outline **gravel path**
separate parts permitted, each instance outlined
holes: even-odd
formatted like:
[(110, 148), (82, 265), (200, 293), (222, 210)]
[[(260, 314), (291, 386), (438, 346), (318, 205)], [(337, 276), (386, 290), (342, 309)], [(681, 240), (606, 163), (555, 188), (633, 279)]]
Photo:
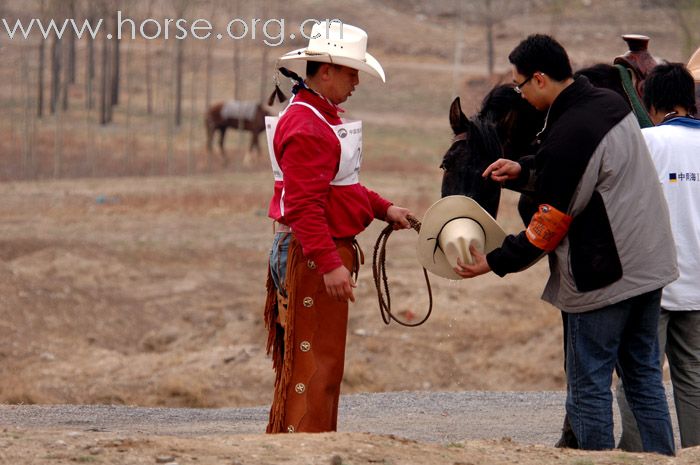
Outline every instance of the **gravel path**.
[[(564, 392), (401, 392), (347, 395), (341, 397), (339, 431), (390, 434), (425, 442), (448, 443), (465, 439), (498, 439), (506, 437), (521, 443), (552, 445), (558, 439), (564, 411)], [(199, 435), (250, 434), (264, 432), (267, 416), (267, 407), (206, 409), (152, 408), (95, 405), (19, 406), (0, 406), (0, 428), (15, 427), (30, 429), (51, 429), (113, 432), (127, 434), (145, 434), (195, 436)]]

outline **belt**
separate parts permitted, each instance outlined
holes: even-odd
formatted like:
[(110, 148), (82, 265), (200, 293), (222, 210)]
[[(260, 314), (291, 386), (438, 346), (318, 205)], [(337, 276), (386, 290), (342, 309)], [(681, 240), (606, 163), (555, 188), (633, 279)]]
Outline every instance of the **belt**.
[(287, 225), (274, 221), (273, 224), (273, 229), (274, 233), (290, 233), (292, 232), (292, 228)]

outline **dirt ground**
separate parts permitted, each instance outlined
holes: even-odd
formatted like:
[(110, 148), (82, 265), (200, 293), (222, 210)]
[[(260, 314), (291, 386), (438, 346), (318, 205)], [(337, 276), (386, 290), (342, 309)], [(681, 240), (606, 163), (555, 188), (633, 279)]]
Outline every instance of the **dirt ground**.
[[(5, 42), (0, 98), (6, 110), (0, 114), (0, 199), (0, 404), (103, 404), (199, 408), (265, 406), (271, 401), (273, 372), (264, 348), (266, 336), (262, 321), (266, 261), (272, 230), (266, 215), (272, 180), (264, 157), (244, 166), (240, 152), (226, 169), (203, 153), (203, 132), (189, 138), (185, 129), (166, 142), (166, 128), (136, 111), (133, 122), (118, 112), (116, 124), (109, 128), (84, 127), (80, 104), (74, 102), (68, 114), (36, 123), (36, 180), (19, 182), (25, 131), (31, 130), (23, 105), (13, 99), (33, 82), (23, 75), (24, 49)], [(373, 244), (384, 225), (377, 221), (359, 237), (366, 259), (351, 308), (343, 393), (402, 391), (536, 391), (564, 389), (560, 312), (538, 299), (548, 273), (545, 262), (503, 279), (491, 275), (456, 283), (433, 277), (434, 310), (429, 322), (416, 329), (382, 324), (370, 270)], [(439, 196), (439, 162), (451, 139), (446, 112), (454, 93), (460, 94), (466, 112), (471, 113), (498, 76), (486, 79), (483, 31), (476, 23), (465, 26), (461, 68), (454, 68), (456, 32), (443, 19), (427, 22), (424, 14), (369, 0), (351, 3), (302, 1), (318, 17), (341, 17), (369, 28), (390, 79), (386, 86), (364, 85), (348, 106), (348, 115), (366, 121), (362, 182), (420, 216)], [(65, 429), (26, 429), (0, 426), (0, 464), (76, 463), (325, 464), (555, 464), (687, 464), (700, 462), (697, 450), (684, 451), (676, 460), (650, 455), (564, 451), (500, 439), (431, 444), (375, 434), (349, 433), (307, 436), (126, 434)], [(675, 61), (688, 59), (679, 51), (677, 28), (657, 11), (631, 8), (632, 0), (596, 1), (573, 2), (557, 14), (518, 15), (503, 22), (497, 34), (497, 72), (507, 71), (506, 54), (528, 32), (550, 32), (563, 37), (575, 67), (609, 60), (626, 50), (618, 35), (635, 31), (653, 36), (653, 53)], [(403, 230), (390, 238), (388, 270), (394, 310), (401, 315), (420, 318), (427, 307), (426, 287), (414, 252), (416, 233)], [(197, 175), (158, 177), (171, 155), (183, 155), (188, 147)], [(504, 192), (498, 221), (511, 233), (520, 230), (513, 193)], [(214, 76), (215, 98), (230, 98), (229, 63)], [(133, 107), (143, 109), (144, 81), (139, 66), (132, 66)], [(201, 114), (192, 112), (187, 128), (201, 128)], [(193, 72), (187, 88), (199, 90), (202, 77)], [(65, 150), (63, 170), (56, 170), (56, 149)], [(176, 173), (191, 172), (184, 158), (173, 165)], [(71, 173), (91, 173), (104, 178), (70, 179)], [(135, 46), (130, 55), (137, 64), (144, 51)], [(229, 50), (219, 49), (215, 55), (230, 62)], [(25, 9), (25, 2), (11, 2), (17, 11)], [(153, 176), (110, 177), (136, 173)], [(58, 174), (69, 179), (45, 180)], [(170, 108), (158, 99), (159, 110)]]
[(673, 458), (650, 454), (637, 454), (617, 452), (587, 452), (557, 449), (539, 445), (522, 445), (505, 438), (500, 439), (458, 442), (447, 444), (426, 444), (389, 435), (374, 435), (366, 433), (333, 433), (266, 436), (256, 435), (192, 437), (142, 436), (70, 432), (13, 430), (0, 432), (0, 463), (33, 465), (67, 463), (117, 463), (125, 465), (148, 464), (254, 465), (369, 465), (373, 464), (448, 465), (487, 465), (510, 464), (531, 465), (563, 464), (574, 465), (604, 465), (623, 464), (646, 465), (692, 465), (700, 461), (700, 448), (686, 449), (677, 457)]
[[(254, 167), (241, 172), (202, 177), (99, 179), (1, 184), (0, 216), (0, 402), (16, 404), (114, 404), (181, 407), (232, 407), (270, 404), (272, 387), (271, 361), (264, 354), (265, 333), (261, 322), (265, 265), (271, 231), (266, 214), (268, 168)], [(544, 262), (503, 280), (493, 275), (459, 283), (433, 278), (434, 312), (425, 326), (411, 329), (381, 323), (369, 266), (374, 241), (383, 225), (378, 221), (359, 238), (368, 262), (362, 270), (350, 319), (344, 393), (414, 390), (451, 391), (486, 390), (500, 391), (561, 390), (563, 386), (559, 311), (538, 300), (547, 272)], [(379, 435), (347, 433), (296, 438), (249, 435), (166, 436), (142, 433), (127, 436), (97, 431), (8, 428), (0, 433), (0, 463), (153, 463), (166, 457), (177, 463), (293, 464), (423, 463), (427, 464), (548, 463), (596, 464), (619, 463), (694, 463), (698, 452), (686, 451), (677, 459), (618, 453), (583, 453), (519, 444), (511, 440), (473, 441), (436, 445)], [(395, 311), (420, 317), (427, 306), (427, 295), (414, 250), (416, 233), (404, 230), (390, 237), (388, 270)], [(420, 215), (439, 195), (439, 171), (390, 173), (370, 169), (362, 181)], [(504, 192), (499, 220), (509, 232), (519, 229), (514, 195)]]
[[(1, 184), (0, 267), (2, 291), (0, 353), (0, 401), (12, 403), (104, 403), (206, 407), (258, 405), (270, 402), (272, 371), (264, 352), (265, 335), (261, 319), (266, 261), (272, 229), (266, 215), (268, 170), (256, 170), (205, 177), (53, 181)], [(433, 277), (434, 314), (424, 327), (409, 329), (381, 323), (369, 264), (375, 239), (383, 225), (377, 222), (360, 237), (367, 261), (361, 273), (357, 291), (358, 303), (351, 307), (346, 375), (343, 388), (345, 393), (402, 390), (537, 390), (562, 388), (559, 313), (539, 300), (547, 265), (543, 263), (506, 279), (490, 276), (468, 282), (452, 282)], [(388, 270), (395, 311), (420, 315), (427, 309), (427, 293), (414, 251), (416, 233), (404, 230), (390, 237)], [(439, 173), (369, 174), (364, 182), (420, 215), (439, 195)], [(516, 229), (513, 195), (503, 200), (501, 222)], [(405, 182), (414, 187), (406, 192)]]

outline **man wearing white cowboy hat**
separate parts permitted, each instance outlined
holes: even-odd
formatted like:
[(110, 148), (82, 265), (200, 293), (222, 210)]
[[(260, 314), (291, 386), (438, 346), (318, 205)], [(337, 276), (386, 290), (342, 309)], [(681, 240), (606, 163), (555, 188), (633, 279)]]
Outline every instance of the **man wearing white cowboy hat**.
[(359, 70), (385, 81), (383, 67), (366, 51), (367, 34), (359, 28), (335, 21), (318, 23), (313, 26), (308, 47), (285, 54), (280, 61), (306, 61), (306, 80), (284, 68), (279, 69), (283, 74), (296, 80), (291, 101), (279, 118), (267, 118), (268, 144), (275, 183), (269, 211), (276, 230), (270, 257), (265, 321), (269, 331), (268, 346), (276, 373), (275, 390), (267, 433), (336, 431), (338, 401), (343, 372), (349, 300), (354, 302), (352, 273), (358, 270), (361, 254), (354, 239), (375, 217), (394, 223), (397, 228), (409, 228), (407, 209), (396, 206), (359, 183), (359, 172), (362, 155), (362, 125), (360, 121), (344, 121), (337, 115), (344, 110), (337, 106), (347, 100), (359, 83)]

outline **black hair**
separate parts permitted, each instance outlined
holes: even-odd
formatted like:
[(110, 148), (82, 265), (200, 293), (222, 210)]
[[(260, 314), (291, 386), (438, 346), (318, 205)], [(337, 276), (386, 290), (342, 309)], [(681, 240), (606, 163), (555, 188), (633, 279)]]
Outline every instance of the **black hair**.
[(306, 75), (307, 77), (311, 77), (315, 75), (318, 71), (323, 63), (324, 62), (311, 61), (307, 61), (306, 66)]
[(651, 110), (652, 106), (659, 112), (672, 112), (678, 105), (694, 116), (697, 112), (695, 101), (695, 81), (683, 63), (667, 63), (655, 66), (647, 76), (644, 82), (644, 103), (647, 109)]
[(331, 63), (311, 61), (307, 61), (306, 70), (306, 77), (313, 77), (318, 72), (322, 65), (328, 64), (334, 68), (338, 69), (343, 66), (337, 64)]
[(550, 36), (542, 34), (534, 34), (529, 36), (524, 40), (509, 54), (509, 62), (515, 66), (518, 72), (524, 76), (531, 76), (538, 72), (542, 72), (557, 81), (563, 81), (572, 76), (572, 70), (568, 55), (562, 45)]

